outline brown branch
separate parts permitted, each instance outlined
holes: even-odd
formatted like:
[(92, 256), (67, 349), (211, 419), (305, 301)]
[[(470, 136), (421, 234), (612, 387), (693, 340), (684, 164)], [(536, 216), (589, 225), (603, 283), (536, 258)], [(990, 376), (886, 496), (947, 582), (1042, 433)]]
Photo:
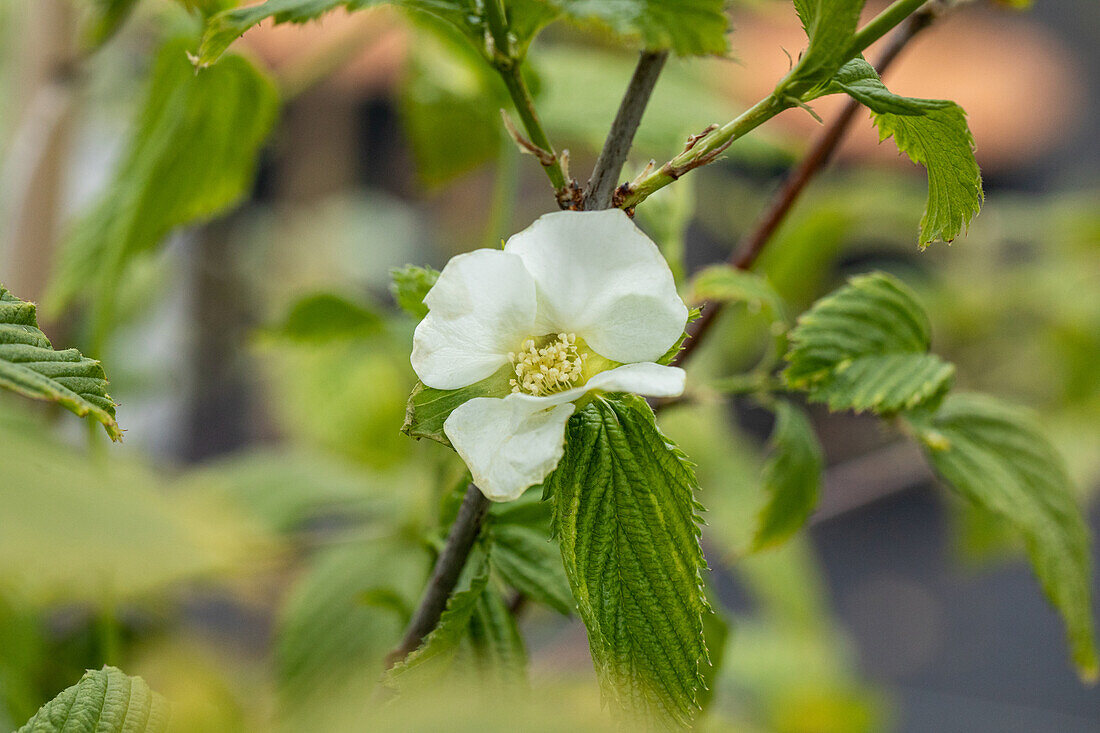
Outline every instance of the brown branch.
[(490, 503), (472, 482), (467, 489), (458, 513), (450, 529), (443, 549), (436, 561), (431, 578), (401, 642), (386, 658), (386, 669), (391, 668), (417, 648), (438, 624), (479, 533)]
[(585, 195), (583, 209), (600, 210), (610, 208), (620, 175), (642, 117), (658, 78), (668, 57), (668, 51), (643, 51), (640, 55), (636, 68), (625, 92), (619, 108), (593, 170)]
[[(813, 178), (827, 163), (839, 145), (860, 105), (852, 98), (840, 113), (821, 133), (800, 163), (791, 171), (754, 228), (740, 242), (729, 259), (729, 265), (744, 270), (751, 268), (786, 217), (802, 192)], [(913, 15), (894, 35), (875, 65), (878, 73), (883, 74), (909, 42), (921, 31), (929, 25), (935, 17), (932, 11), (922, 11)], [(705, 302), (703, 306), (703, 315), (689, 327), (690, 336), (673, 363), (679, 366), (695, 351), (723, 308), (720, 302)]]

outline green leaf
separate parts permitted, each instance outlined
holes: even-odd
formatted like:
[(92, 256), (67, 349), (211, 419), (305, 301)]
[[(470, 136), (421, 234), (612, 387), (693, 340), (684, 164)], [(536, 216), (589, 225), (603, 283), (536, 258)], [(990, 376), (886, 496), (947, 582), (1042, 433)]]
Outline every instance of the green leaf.
[(85, 357), (75, 349), (55, 351), (47, 337), (38, 327), (35, 305), (16, 298), (0, 284), (0, 386), (31, 398), (55, 402), (81, 417), (88, 416), (102, 424), (113, 441), (121, 440), (121, 431), (115, 418), (116, 406), (106, 391), (108, 382), (100, 362)]
[(777, 320), (785, 323), (787, 309), (783, 299), (765, 277), (759, 274), (745, 271), (723, 264), (708, 267), (696, 274), (691, 283), (691, 298), (692, 302), (711, 301), (727, 303), (745, 303), (751, 312), (765, 312)]
[[(410, 683), (423, 684), (448, 670), (456, 656), (459, 646), (470, 630), (471, 621), (487, 588), (489, 581), (489, 553), (479, 548), (475, 547), (467, 561), (455, 590), (451, 595), (437, 625), (418, 648), (388, 671), (385, 676), (385, 684), (397, 688)], [(491, 629), (483, 628), (485, 634), (491, 633)]]
[(761, 512), (753, 546), (756, 551), (781, 544), (803, 526), (816, 505), (820, 493), (823, 456), (811, 423), (803, 411), (789, 402), (781, 401), (776, 404), (776, 422), (770, 441), (772, 453), (764, 469), (764, 488), (770, 497)]
[(294, 303), (280, 324), (265, 331), (270, 335), (295, 341), (317, 343), (337, 340), (358, 338), (378, 332), (384, 328), (384, 322), (379, 315), (357, 303), (335, 293), (317, 293), (302, 298)]
[(440, 273), (431, 268), (408, 265), (402, 268), (394, 268), (390, 270), (391, 280), (391, 292), (395, 300), (400, 307), (414, 317), (420, 319), (427, 315), (428, 309), (423, 301), (427, 294), (438, 278)]
[(167, 730), (170, 714), (169, 704), (161, 695), (151, 690), (141, 677), (130, 677), (114, 667), (105, 666), (101, 670), (88, 670), (78, 683), (68, 688), (42, 707), (34, 717), (19, 729), (18, 733), (162, 733)]
[(910, 420), (933, 467), (946, 483), (970, 501), (1015, 527), (1023, 536), (1031, 564), (1048, 598), (1063, 615), (1074, 660), (1083, 679), (1096, 681), (1099, 669), (1095, 645), (1090, 592), (1089, 534), (1062, 459), (1034, 424), (1034, 420), (1025, 412), (979, 394), (950, 395), (935, 413), (911, 416)]
[[(402, 537), (388, 537), (359, 541), (344, 541), (321, 550), (313, 559), (293, 588), (282, 609), (276, 634), (275, 666), (281, 730), (291, 731), (355, 729), (344, 717), (350, 710), (358, 713), (380, 678), (385, 656), (398, 643), (405, 626), (404, 608), (415, 607), (431, 569), (431, 557), (421, 544)], [(364, 601), (388, 595), (392, 602), (382, 605)]]
[(620, 35), (636, 40), (647, 49), (669, 49), (679, 55), (725, 55), (729, 49), (728, 39), (729, 23), (723, 0), (551, 0), (571, 19), (581, 21), (594, 21)]
[[(383, 4), (383, 0), (268, 0), (264, 3), (222, 11), (208, 19), (194, 64), (205, 67), (217, 61), (235, 39), (262, 21), (272, 17), (275, 24), (288, 23), (305, 23), (339, 7), (351, 12)], [(450, 24), (475, 43), (482, 39), (483, 28), (482, 11), (474, 0), (394, 0), (392, 4), (405, 9), (426, 13)]]
[(808, 47), (801, 56), (797, 66), (787, 78), (792, 81), (813, 82), (830, 78), (844, 62), (851, 41), (856, 31), (864, 0), (794, 0), (794, 4), (809, 41)]
[(128, 149), (105, 194), (73, 227), (63, 247), (49, 302), (62, 309), (78, 295), (91, 289), (100, 324), (109, 320), (117, 282), (128, 264), (138, 255), (155, 249), (174, 228), (212, 218), (230, 208), (246, 193), (253, 180), (258, 154), (277, 113), (277, 97), (273, 83), (243, 57), (234, 56), (207, 73), (196, 75), (186, 56), (186, 41), (170, 41), (160, 49), (150, 75), (146, 99), (135, 124)]
[(666, 353), (656, 360), (656, 364), (669, 365), (676, 359), (690, 335), (687, 329), (690, 324), (699, 318), (702, 314), (702, 309), (698, 307), (693, 307), (689, 311), (685, 329), (678, 339), (669, 349)]
[(798, 319), (798, 324), (789, 335), (791, 346), (783, 376), (789, 388), (805, 391), (811, 401), (827, 403), (831, 409), (870, 410), (880, 414), (890, 414), (936, 400), (949, 389), (953, 379), (954, 366), (927, 352), (930, 345), (930, 322), (912, 294), (898, 279), (884, 273), (873, 273), (852, 278), (847, 285), (819, 301)]
[(165, 491), (166, 474), (120, 456), (107, 461), (54, 439), (41, 422), (0, 412), (0, 502), (5, 518), (0, 536), (0, 587), (30, 603), (86, 603), (96, 607), (105, 600), (119, 603), (145, 600), (170, 587), (200, 579), (213, 580), (255, 568), (255, 564), (267, 562), (280, 551), (269, 536), (223, 500), (182, 490)]
[(533, 600), (547, 605), (565, 615), (571, 614), (575, 606), (569, 584), (562, 565), (556, 540), (551, 538), (552, 511), (549, 503), (541, 501), (539, 490), (530, 490), (516, 501), (492, 505), (485, 532), (492, 548), (491, 557), (492, 567), (507, 584)]
[(922, 248), (935, 241), (951, 242), (960, 234), (979, 211), (984, 198), (980, 171), (974, 155), (974, 141), (961, 106), (949, 101), (901, 97), (890, 92), (881, 81), (871, 64), (861, 58), (850, 61), (841, 68), (828, 89), (846, 93), (871, 109), (882, 141), (892, 136), (899, 150), (907, 154), (913, 162), (927, 168), (929, 193), (925, 211), (920, 224), (919, 244)]
[(137, 4), (137, 0), (95, 0), (92, 4), (94, 9), (94, 15), (84, 33), (85, 43), (92, 49), (98, 48), (112, 38), (127, 20)]
[(502, 397), (511, 392), (509, 381), (513, 376), (511, 365), (505, 365), (493, 375), (472, 385), (455, 390), (441, 390), (427, 387), (418, 381), (409, 398), (405, 421), (402, 427), (402, 432), (414, 438), (430, 438), (450, 447), (450, 443), (443, 431), (443, 424), (452, 411), (460, 405), (471, 399), (478, 397)]
[(703, 667), (707, 662), (702, 616), (708, 610), (700, 575), (705, 563), (699, 543), (699, 506), (693, 497), (697, 481), (685, 457), (657, 429), (652, 411), (641, 397), (626, 396), (621, 399), (595, 399), (570, 418), (564, 457), (545, 485), (555, 507), (554, 529), (559, 538), (563, 561), (588, 634), (591, 653), (605, 695), (631, 716), (688, 726), (698, 709)]

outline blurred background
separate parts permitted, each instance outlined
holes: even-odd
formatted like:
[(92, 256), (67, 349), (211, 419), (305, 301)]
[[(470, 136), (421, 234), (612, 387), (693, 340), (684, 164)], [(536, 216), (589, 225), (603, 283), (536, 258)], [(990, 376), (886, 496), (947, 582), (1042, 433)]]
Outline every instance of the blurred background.
[[(41, 325), (57, 347), (76, 346), (104, 363), (127, 438), (114, 446), (69, 415), (0, 393), (0, 729), (15, 728), (88, 667), (116, 664), (170, 698), (179, 731), (494, 729), (525, 720), (523, 729), (605, 729), (581, 622), (532, 605), (522, 617), (536, 694), (503, 710), (483, 696), (443, 689), (426, 705), (410, 699), (379, 712), (369, 692), (424, 583), (439, 532), (440, 497), (463, 471), (449, 450), (400, 435), (406, 397), (415, 380), (407, 359), (415, 321), (392, 303), (389, 270), (409, 263), (439, 267), (454, 253), (499, 242), (554, 206), (543, 173), (503, 135), (498, 110), (508, 99), (471, 50), (440, 26), (381, 7), (298, 26), (262, 24), (238, 41), (200, 97), (168, 97), (173, 73), (192, 73), (182, 54), (197, 45), (198, 20), (170, 0), (143, 0), (110, 42), (88, 52), (91, 3), (78, 0), (0, 2), (0, 283), (38, 305)], [(1068, 660), (1061, 626), (1023, 562), (1016, 537), (936, 487), (916, 448), (874, 419), (812, 410), (829, 461), (823, 498), (809, 529), (778, 550), (745, 556), (763, 494), (758, 479), (771, 417), (748, 400), (721, 398), (707, 382), (752, 368), (767, 340), (760, 316), (731, 308), (691, 367), (692, 400), (662, 413), (661, 424), (699, 466), (713, 589), (730, 623), (711, 650), (721, 658), (708, 727), (743, 731), (1080, 732), (1100, 730), (1100, 693), (1080, 684)], [(856, 272), (887, 269), (912, 285), (932, 317), (935, 351), (958, 365), (958, 383), (1034, 407), (1088, 502), (1100, 486), (1100, 24), (1100, 4), (1040, 1), (1027, 10), (978, 2), (956, 9), (913, 42), (885, 79), (899, 94), (954, 99), (968, 111), (988, 199), (966, 238), (918, 252), (915, 235), (926, 192), (925, 174), (878, 137), (861, 112), (833, 164), (811, 185), (758, 264), (797, 312)], [(699, 267), (725, 258), (819, 126), (807, 113), (793, 109), (639, 208), (637, 220), (661, 246), (682, 283)], [(789, 2), (740, 0), (733, 5), (732, 59), (671, 60), (643, 122), (627, 174), (679, 152), (685, 136), (729, 119), (769, 92), (805, 39)], [(586, 178), (634, 64), (634, 53), (600, 34), (557, 23), (536, 41), (529, 58), (540, 115), (578, 178)], [(202, 126), (191, 117), (217, 110), (218, 155), (180, 145), (179, 157), (143, 170), (159, 143), (146, 129), (158, 93), (164, 124)], [(174, 206), (191, 189), (218, 200), (197, 215)], [(236, 180), (211, 183), (209, 170), (236, 165)], [(828, 97), (814, 107), (827, 121), (839, 107)]]

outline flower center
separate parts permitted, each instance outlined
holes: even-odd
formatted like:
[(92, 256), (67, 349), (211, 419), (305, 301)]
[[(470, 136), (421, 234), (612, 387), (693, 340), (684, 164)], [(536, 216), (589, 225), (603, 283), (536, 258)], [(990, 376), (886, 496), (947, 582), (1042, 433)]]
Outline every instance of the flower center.
[(509, 353), (508, 357), (516, 377), (510, 380), (513, 393), (526, 393), (541, 397), (565, 390), (575, 385), (581, 377), (589, 353), (578, 348), (576, 335), (572, 333), (560, 333), (523, 341), (521, 351)]

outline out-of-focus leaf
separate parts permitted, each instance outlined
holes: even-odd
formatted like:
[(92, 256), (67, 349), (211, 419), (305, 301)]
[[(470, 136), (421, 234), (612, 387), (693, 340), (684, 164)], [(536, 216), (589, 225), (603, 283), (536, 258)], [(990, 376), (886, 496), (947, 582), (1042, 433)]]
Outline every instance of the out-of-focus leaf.
[(255, 173), (258, 153), (277, 114), (277, 97), (273, 83), (243, 57), (233, 56), (208, 73), (196, 75), (186, 57), (186, 41), (168, 41), (158, 53), (149, 78), (147, 96), (136, 121), (128, 149), (104, 196), (73, 224), (64, 244), (48, 300), (53, 308), (63, 308), (80, 294), (90, 293), (101, 323), (110, 319), (117, 280), (134, 257), (155, 248), (174, 228), (214, 217), (231, 207), (246, 193)]
[(765, 276), (724, 265), (715, 265), (706, 268), (695, 275), (691, 284), (692, 297), (693, 302), (712, 301), (726, 303), (745, 303), (751, 312), (766, 312), (779, 321), (786, 321), (786, 306), (782, 298), (771, 285)]
[(555, 508), (554, 528), (560, 542), (565, 569), (589, 636), (589, 645), (603, 691), (627, 715), (657, 725), (689, 725), (696, 712), (706, 654), (701, 616), (708, 611), (700, 575), (705, 563), (699, 543), (699, 506), (694, 498), (695, 476), (685, 457), (656, 428), (652, 411), (641, 397), (629, 396), (617, 400), (595, 399), (569, 419), (564, 457), (545, 484)]
[(279, 324), (265, 331), (266, 334), (295, 341), (315, 343), (336, 340), (359, 338), (376, 333), (384, 328), (384, 322), (378, 314), (360, 304), (335, 293), (316, 293), (296, 301)]
[(827, 403), (831, 409), (871, 410), (881, 414), (890, 414), (940, 399), (953, 381), (954, 367), (928, 351), (930, 344), (930, 326), (927, 316), (910, 291), (897, 279), (881, 272), (852, 278), (847, 285), (819, 301), (799, 318), (797, 327), (788, 334), (791, 346), (783, 376), (789, 387), (805, 391), (811, 401)]
[(126, 21), (137, 4), (138, 0), (93, 0), (94, 15), (84, 32), (85, 43), (92, 48), (97, 48), (110, 40)]
[(968, 499), (1015, 527), (1023, 536), (1033, 568), (1048, 598), (1063, 615), (1074, 660), (1083, 679), (1095, 680), (1099, 671), (1092, 618), (1088, 531), (1061, 458), (1026, 413), (979, 394), (952, 395), (932, 414), (913, 415), (911, 421), (934, 468), (947, 484)]
[(55, 351), (49, 340), (38, 327), (35, 304), (17, 299), (0, 284), (0, 386), (28, 397), (57, 403), (79, 416), (88, 416), (102, 424), (112, 440), (118, 441), (123, 437), (115, 416), (116, 406), (106, 391), (108, 382), (100, 362), (85, 357), (75, 349)]
[(31, 423), (10, 421), (0, 412), (0, 464), (3, 468), (0, 499), (7, 520), (0, 535), (0, 584), (32, 602), (74, 601), (95, 603), (135, 599), (177, 583), (212, 578), (256, 567), (278, 551), (271, 538), (225, 503), (183, 492), (168, 493), (165, 474), (122, 459), (101, 460), (51, 440), (46, 432)]
[(42, 707), (37, 714), (20, 729), (17, 733), (163, 733), (168, 730), (170, 711), (169, 703), (158, 693), (150, 689), (141, 677), (130, 677), (116, 668), (104, 666), (101, 670), (89, 670), (76, 685), (68, 688)]
[(431, 31), (418, 33), (418, 41), (411, 50), (408, 66), (403, 77), (399, 106), (405, 133), (411, 147), (419, 176), (427, 186), (439, 186), (495, 157), (500, 149), (503, 133), (499, 109), (511, 107), (504, 86), (478, 50), (452, 32), (427, 24)]
[(398, 643), (405, 624), (401, 614), (392, 609), (362, 602), (363, 594), (383, 589), (402, 598), (407, 606), (414, 606), (421, 594), (430, 569), (431, 556), (419, 543), (397, 538), (353, 541), (327, 548), (316, 557), (292, 591), (281, 613), (275, 657), (280, 730), (345, 730), (336, 721), (345, 715), (362, 721), (372, 707), (371, 690), (381, 679), (384, 657)]
[(491, 582), (477, 599), (469, 624), (469, 640), (477, 670), (491, 689), (506, 689), (521, 686), (526, 680), (526, 651), (513, 614), (498, 589)]
[(754, 544), (756, 550), (774, 546), (784, 541), (803, 526), (816, 505), (820, 489), (823, 464), (823, 456), (811, 423), (803, 411), (785, 400), (776, 404), (776, 423), (771, 439), (772, 454), (764, 469), (764, 486), (769, 495), (769, 500), (761, 513)]
[(427, 315), (428, 309), (423, 301), (427, 294), (438, 278), (439, 272), (429, 268), (410, 265), (401, 268), (393, 268), (390, 272), (392, 280), (391, 285), (391, 292), (400, 307), (415, 318), (420, 319)]

